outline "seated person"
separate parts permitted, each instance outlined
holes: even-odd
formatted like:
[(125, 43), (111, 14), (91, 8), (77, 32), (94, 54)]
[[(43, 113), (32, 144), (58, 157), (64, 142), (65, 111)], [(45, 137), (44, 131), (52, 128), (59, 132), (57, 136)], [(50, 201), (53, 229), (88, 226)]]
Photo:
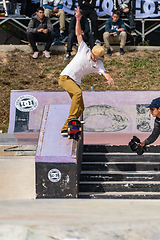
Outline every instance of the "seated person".
[(53, 41), (55, 35), (53, 27), (51, 22), (50, 19), (44, 16), (44, 9), (43, 7), (39, 7), (36, 12), (36, 16), (33, 17), (30, 21), (27, 28), (27, 33), (28, 41), (29, 41), (34, 52), (33, 57), (34, 59), (38, 58), (39, 53), (36, 44), (36, 42), (46, 42), (45, 49), (45, 51), (43, 51), (43, 55), (44, 54), (46, 58), (50, 58), (50, 56), (49, 49)]
[[(63, 59), (65, 60), (69, 60), (71, 58), (71, 54), (73, 43), (75, 40), (77, 43), (77, 39), (75, 31), (76, 21), (76, 16), (72, 17), (70, 22), (69, 25), (69, 31), (67, 43), (67, 53), (65, 58)], [(82, 36), (84, 41), (87, 42), (88, 40), (91, 49), (93, 48), (94, 44), (94, 38), (91, 32), (90, 31), (89, 23), (87, 19), (87, 18), (82, 15), (82, 11), (80, 11), (80, 23), (82, 31)]]
[(131, 1), (133, 0), (113, 0), (115, 1), (114, 8), (116, 10), (118, 10), (128, 18), (129, 20), (130, 28), (132, 37), (133, 36), (137, 36), (137, 35), (135, 31), (134, 17), (131, 6)]
[(98, 25), (97, 14), (95, 10), (94, 9), (96, 5), (96, 0), (78, 0), (78, 6), (79, 4), (81, 11), (82, 9), (82, 15), (90, 19), (92, 24), (94, 35), (95, 40), (95, 44), (100, 45), (101, 45), (100, 42), (98, 38)]
[(140, 146), (143, 147), (146, 145), (148, 145), (152, 143), (157, 139), (160, 134), (160, 98), (155, 98), (157, 99), (154, 99), (148, 107), (149, 109), (150, 107), (150, 111), (153, 117), (156, 117), (154, 125), (154, 128), (150, 136), (145, 140), (140, 143)]
[(22, 15), (26, 15), (26, 10), (27, 0), (11, 0), (10, 13), (11, 15), (15, 15), (15, 11), (17, 3), (21, 3), (21, 7), (20, 14)]
[(60, 32), (60, 36), (62, 40), (65, 36), (64, 34), (65, 28), (65, 14), (63, 10), (62, 11), (63, 5), (63, 0), (43, 0), (43, 7), (45, 8), (44, 12), (45, 16), (49, 18), (53, 16), (54, 15), (58, 17), (59, 18)]
[(111, 56), (110, 41), (115, 42), (120, 42), (120, 54), (123, 55), (124, 53), (124, 49), (123, 49), (126, 43), (127, 34), (126, 33), (126, 28), (122, 19), (120, 19), (120, 12), (118, 10), (114, 10), (111, 18), (108, 19), (105, 24), (105, 32), (103, 34), (104, 43), (105, 43), (107, 50), (107, 55), (110, 56)]

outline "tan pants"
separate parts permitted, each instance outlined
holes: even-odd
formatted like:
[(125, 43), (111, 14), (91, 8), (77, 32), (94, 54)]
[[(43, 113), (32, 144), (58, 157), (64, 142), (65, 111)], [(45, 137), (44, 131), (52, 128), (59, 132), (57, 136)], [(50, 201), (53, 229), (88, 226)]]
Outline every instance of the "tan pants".
[(61, 131), (66, 130), (67, 130), (68, 122), (69, 121), (72, 119), (76, 118), (77, 120), (80, 117), (84, 110), (84, 105), (83, 101), (82, 92), (80, 88), (76, 83), (76, 82), (72, 80), (73, 79), (68, 76), (64, 75), (59, 77), (59, 85), (69, 93), (71, 100), (71, 105), (69, 115)]
[(122, 32), (116, 36), (109, 35), (111, 34), (108, 32), (104, 32), (103, 35), (104, 42), (106, 46), (107, 50), (108, 49), (111, 47), (110, 44), (111, 43), (119, 43), (120, 41), (120, 48), (124, 48), (124, 47), (126, 43), (127, 35), (125, 31)]
[(51, 9), (45, 9), (44, 11), (44, 15), (49, 18), (53, 16), (54, 15), (58, 17), (59, 18), (60, 30), (60, 31), (64, 31), (65, 29), (65, 14), (63, 10), (61, 9), (59, 9), (58, 13), (54, 13)]

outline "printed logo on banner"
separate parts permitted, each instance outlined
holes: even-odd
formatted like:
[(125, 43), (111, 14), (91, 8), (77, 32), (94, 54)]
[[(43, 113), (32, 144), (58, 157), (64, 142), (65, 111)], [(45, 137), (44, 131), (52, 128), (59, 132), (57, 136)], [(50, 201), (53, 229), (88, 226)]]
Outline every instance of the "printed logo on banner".
[(34, 96), (28, 95), (23, 95), (21, 96), (17, 99), (15, 103), (15, 107), (19, 110), (23, 112), (28, 112), (32, 111), (36, 109), (38, 105), (38, 101)]
[(136, 0), (135, 9), (135, 18), (145, 18), (152, 17), (150, 18), (158, 17), (160, 14), (160, 0)]
[[(110, 15), (112, 14), (113, 6), (113, 0), (97, 0), (96, 3), (95, 9), (97, 13), (98, 16), (103, 16)], [(70, 14), (74, 15), (75, 9), (78, 5), (78, 0), (63, 0), (63, 8), (64, 12), (66, 12)]]
[(57, 169), (51, 169), (48, 173), (48, 177), (51, 182), (58, 182), (61, 178), (61, 172)]
[[(135, 10), (134, 8), (132, 9), (136, 11), (135, 12), (135, 18), (139, 18), (158, 17), (160, 16), (160, 0), (135, 0)], [(96, 0), (96, 4), (95, 9), (97, 13), (98, 16), (101, 16), (112, 15), (114, 0)], [(75, 8), (78, 6), (78, 0), (64, 0), (63, 3), (63, 8), (64, 12), (74, 15)]]

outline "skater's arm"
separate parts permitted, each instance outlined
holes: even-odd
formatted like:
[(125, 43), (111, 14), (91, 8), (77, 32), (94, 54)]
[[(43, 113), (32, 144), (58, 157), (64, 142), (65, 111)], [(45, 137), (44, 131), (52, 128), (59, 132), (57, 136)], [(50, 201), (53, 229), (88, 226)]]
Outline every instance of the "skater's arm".
[(104, 83), (111, 85), (109, 86), (114, 86), (114, 81), (110, 75), (111, 74), (109, 74), (105, 71), (102, 73), (103, 75), (107, 80), (108, 81)]
[(80, 22), (82, 15), (80, 12), (80, 8), (78, 6), (75, 12), (76, 20), (76, 33), (78, 44), (80, 45), (83, 39), (82, 36), (82, 32)]

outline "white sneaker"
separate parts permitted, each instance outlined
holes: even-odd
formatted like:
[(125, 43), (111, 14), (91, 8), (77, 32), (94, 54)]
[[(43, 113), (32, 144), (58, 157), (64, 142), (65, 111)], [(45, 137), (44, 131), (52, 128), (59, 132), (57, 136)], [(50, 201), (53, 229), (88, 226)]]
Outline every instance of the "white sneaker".
[(100, 40), (96, 39), (95, 44), (96, 45), (101, 45), (101, 44)]
[(33, 56), (31, 56), (35, 59), (37, 59), (39, 54), (39, 52), (34, 52)]
[(80, 121), (82, 125), (85, 124), (85, 121)]
[(44, 54), (46, 58), (50, 58), (51, 57), (49, 52), (46, 50), (44, 51), (43, 52), (43, 56)]

